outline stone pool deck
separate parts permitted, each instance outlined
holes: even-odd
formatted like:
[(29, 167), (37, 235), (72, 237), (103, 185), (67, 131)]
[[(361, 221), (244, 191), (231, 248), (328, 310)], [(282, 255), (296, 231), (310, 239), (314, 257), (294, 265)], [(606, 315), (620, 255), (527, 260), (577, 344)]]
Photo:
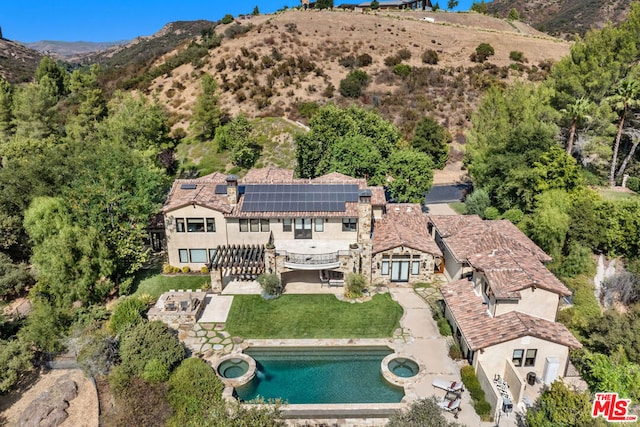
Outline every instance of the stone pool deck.
[[(460, 365), (448, 357), (448, 340), (440, 335), (428, 304), (411, 287), (390, 287), (389, 291), (393, 299), (403, 307), (405, 313), (400, 321), (401, 328), (395, 332), (393, 337), (382, 339), (314, 339), (286, 340), (281, 339), (261, 340), (243, 340), (238, 337), (232, 337), (226, 332), (224, 323), (208, 323), (200, 321), (196, 324), (180, 328), (180, 335), (185, 345), (195, 353), (201, 354), (203, 358), (214, 366), (220, 357), (228, 353), (239, 352), (250, 346), (369, 346), (389, 346), (397, 353), (412, 357), (420, 366), (420, 373), (405, 385), (405, 397), (401, 404), (324, 405), (319, 409), (318, 405), (284, 405), (282, 414), (292, 418), (286, 421), (293, 426), (317, 425), (362, 426), (385, 426), (390, 411), (405, 407), (414, 400), (434, 396), (439, 399), (443, 397), (445, 392), (432, 386), (435, 377), (460, 381)], [(461, 410), (456, 420), (451, 413), (441, 411), (446, 418), (466, 426), (492, 426), (496, 423), (482, 422), (473, 409), (469, 393), (463, 392)], [(508, 420), (503, 419), (500, 424), (504, 426), (510, 424)], [(214, 309), (213, 318), (218, 316)]]

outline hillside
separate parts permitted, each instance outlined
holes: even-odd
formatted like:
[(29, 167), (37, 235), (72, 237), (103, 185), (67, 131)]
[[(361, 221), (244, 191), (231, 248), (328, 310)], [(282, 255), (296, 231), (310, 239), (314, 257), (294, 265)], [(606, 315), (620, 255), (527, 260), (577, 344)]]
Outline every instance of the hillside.
[(70, 62), (77, 62), (85, 55), (91, 53), (103, 51), (111, 47), (127, 44), (127, 41), (109, 42), (83, 42), (85, 41), (71, 42), (43, 40), (38, 42), (24, 43), (26, 47), (51, 56), (56, 59), (63, 60)]
[(30, 49), (18, 43), (0, 37), (0, 76), (11, 83), (21, 83), (33, 80), (34, 73), (43, 55), (32, 49)]
[[(242, 112), (250, 117), (265, 116), (300, 118), (299, 107), (306, 102), (349, 104), (355, 102), (376, 107), (384, 116), (397, 124), (409, 136), (417, 120), (425, 115), (432, 115), (449, 128), (454, 135), (466, 128), (477, 101), (485, 89), (493, 84), (506, 84), (516, 79), (541, 80), (550, 64), (568, 53), (569, 44), (545, 35), (524, 24), (512, 25), (506, 21), (474, 13), (445, 13), (407, 12), (368, 14), (333, 11), (294, 11), (274, 15), (254, 17), (249, 21), (217, 26), (218, 33), (238, 32), (241, 27), (250, 31), (233, 38), (227, 38), (196, 66), (187, 63), (155, 79), (145, 92), (159, 98), (175, 116), (176, 126), (186, 130), (196, 96), (199, 92), (199, 75), (204, 72), (215, 76), (219, 84), (221, 106), (232, 114)], [(345, 98), (339, 94), (340, 81), (349, 73), (348, 62), (363, 54), (371, 56), (371, 64), (360, 68), (368, 74), (370, 83), (358, 99)], [(481, 41), (494, 46), (495, 55), (483, 64), (471, 62), (469, 58)], [(404, 77), (394, 72), (393, 66), (385, 65), (389, 58), (400, 54), (406, 58), (402, 62), (412, 67)], [(422, 54), (429, 49), (437, 51), (438, 65), (423, 64)], [(511, 51), (522, 51), (527, 62), (516, 64), (509, 57)], [(421, 21), (424, 16), (434, 17), (435, 23)]]
[(622, 22), (628, 15), (632, 0), (579, 0), (494, 0), (487, 5), (489, 13), (504, 17), (508, 16), (510, 9), (515, 8), (519, 13), (520, 19), (530, 23), (533, 27), (550, 34), (570, 38), (576, 33), (582, 36), (591, 28), (600, 28), (609, 22), (616, 24)]

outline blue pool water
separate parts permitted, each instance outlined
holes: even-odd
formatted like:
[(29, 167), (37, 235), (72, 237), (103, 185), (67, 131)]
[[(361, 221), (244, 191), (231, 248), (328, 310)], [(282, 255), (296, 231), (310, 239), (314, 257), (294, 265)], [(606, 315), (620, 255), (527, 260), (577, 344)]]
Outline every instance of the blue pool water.
[(248, 401), (260, 397), (266, 399), (280, 399), (290, 404), (343, 403), (399, 403), (404, 395), (403, 389), (392, 385), (385, 381), (381, 372), (381, 360), (393, 351), (385, 347), (368, 347), (366, 348), (250, 348), (244, 352), (256, 360), (258, 370), (254, 379), (246, 385), (235, 390), (241, 401)]

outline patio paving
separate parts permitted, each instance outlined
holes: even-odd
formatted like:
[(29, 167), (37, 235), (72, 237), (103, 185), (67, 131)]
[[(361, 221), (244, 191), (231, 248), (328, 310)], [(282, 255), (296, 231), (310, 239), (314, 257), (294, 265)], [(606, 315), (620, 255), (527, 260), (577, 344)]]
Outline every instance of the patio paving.
[(225, 323), (233, 301), (233, 296), (215, 295), (210, 294), (205, 297), (205, 306), (197, 323)]

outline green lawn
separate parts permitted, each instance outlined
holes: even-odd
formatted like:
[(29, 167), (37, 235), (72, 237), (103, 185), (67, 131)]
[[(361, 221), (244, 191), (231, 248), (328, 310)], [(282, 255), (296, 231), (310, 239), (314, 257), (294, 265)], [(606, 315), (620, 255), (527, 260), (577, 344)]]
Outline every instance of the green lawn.
[(454, 203), (449, 203), (449, 207), (451, 207), (454, 211), (460, 215), (463, 215), (467, 214), (466, 205), (462, 202), (452, 202)]
[(401, 306), (390, 298), (389, 294), (375, 295), (370, 302), (352, 304), (338, 300), (332, 295), (285, 295), (273, 300), (264, 300), (260, 295), (235, 295), (225, 328), (232, 335), (247, 338), (261, 339), (276, 338), (287, 339), (320, 338), (383, 338), (392, 336), (395, 329), (399, 327), (399, 321), (403, 313)]
[(602, 187), (598, 189), (599, 194), (606, 200), (616, 201), (617, 200), (634, 198), (639, 197), (637, 193), (627, 191), (613, 190), (606, 187)]
[(199, 290), (204, 283), (210, 283), (210, 276), (207, 274), (203, 275), (197, 274), (178, 274), (174, 276), (165, 276), (161, 274), (159, 269), (149, 269), (140, 273), (136, 281), (137, 283), (136, 295), (147, 294), (157, 298), (163, 293), (173, 289), (184, 289)]

